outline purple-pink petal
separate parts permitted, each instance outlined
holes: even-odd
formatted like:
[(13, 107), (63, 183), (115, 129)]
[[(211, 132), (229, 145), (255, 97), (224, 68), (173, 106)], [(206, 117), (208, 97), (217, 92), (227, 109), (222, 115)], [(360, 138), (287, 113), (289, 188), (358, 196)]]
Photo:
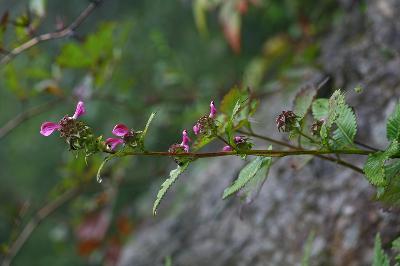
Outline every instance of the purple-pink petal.
[(59, 124), (51, 122), (45, 122), (41, 124), (40, 134), (42, 134), (44, 136), (48, 136), (52, 134), (55, 130), (57, 130), (61, 129), (61, 126)]
[(72, 118), (75, 119), (76, 119), (84, 114), (85, 114), (85, 107), (84, 102), (80, 101), (79, 101), (76, 107), (75, 113), (74, 114)]
[(181, 145), (184, 149), (185, 152), (189, 152), (189, 145), (187, 144), (181, 144)]
[(107, 146), (109, 146), (111, 150), (113, 150), (120, 144), (124, 143), (125, 142), (121, 139), (117, 138), (110, 138), (106, 139), (106, 142), (105, 142)]
[(191, 140), (188, 136), (187, 130), (185, 130), (187, 129), (183, 130), (182, 135), (182, 144), (180, 145), (188, 145)]
[(210, 112), (209, 117), (214, 119), (216, 116), (217, 110), (214, 104), (214, 101), (211, 101), (210, 106)]
[(232, 150), (231, 146), (227, 146), (229, 145), (223, 147), (222, 151), (227, 152), (232, 151)]
[(198, 135), (200, 131), (200, 127), (198, 123), (193, 126), (193, 131), (195, 135)]
[(113, 128), (112, 133), (117, 136), (122, 137), (129, 133), (129, 131), (130, 131), (128, 127), (123, 124), (118, 124)]

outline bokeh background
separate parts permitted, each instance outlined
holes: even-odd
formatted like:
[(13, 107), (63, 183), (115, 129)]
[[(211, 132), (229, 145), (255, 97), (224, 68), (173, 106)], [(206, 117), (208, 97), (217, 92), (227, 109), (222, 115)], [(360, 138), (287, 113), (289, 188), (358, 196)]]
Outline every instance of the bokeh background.
[[(182, 129), (191, 128), (196, 120), (207, 111), (210, 100), (218, 102), (233, 87), (249, 88), (260, 101), (260, 109), (253, 122), (260, 133), (284, 137), (275, 130), (274, 118), (282, 110), (290, 108), (293, 95), (304, 84), (316, 84), (326, 77), (330, 78), (320, 94), (328, 96), (334, 88), (347, 89), (351, 103), (357, 108), (361, 129), (358, 137), (383, 148), (384, 118), (399, 95), (399, 25), (396, 19), (400, 13), (400, 7), (397, 0), (330, 0), (322, 1), (300, 0), (171, 0), (104, 0), (72, 36), (39, 44), (0, 67), (0, 239), (2, 255), (10, 253), (11, 245), (26, 225), (33, 221), (34, 231), (15, 256), (12, 265), (118, 265), (231, 265), (300, 265), (304, 247), (311, 232), (315, 238), (312, 247), (311, 265), (365, 265), (371, 258), (374, 236), (381, 228), (384, 244), (393, 239), (400, 230), (394, 213), (384, 211), (372, 201), (373, 191), (362, 176), (334, 165), (316, 160), (304, 168), (288, 167), (302, 162), (285, 161), (276, 168), (254, 204), (243, 209), (239, 200), (222, 201), (221, 193), (236, 175), (243, 163), (240, 159), (205, 160), (198, 163), (169, 194), (157, 217), (152, 217), (151, 208), (159, 186), (175, 164), (169, 158), (125, 158), (111, 162), (104, 171), (102, 184), (96, 183), (96, 172), (104, 156), (96, 155), (86, 160), (74, 153), (57, 136), (43, 137), (38, 133), (42, 121), (57, 121), (67, 114), (72, 115), (78, 98), (85, 101), (87, 112), (83, 119), (100, 135), (108, 138), (115, 123), (124, 123), (136, 129), (142, 129), (152, 111), (158, 112), (145, 142), (150, 149), (163, 151), (179, 140)], [(68, 24), (88, 5), (90, 1), (0, 0), (0, 50), (3, 54), (39, 33), (49, 32)], [(362, 96), (356, 95), (352, 89), (359, 86), (365, 89)], [(47, 216), (52, 202), (60, 205)], [(211, 144), (210, 150), (220, 149), (220, 144)]]

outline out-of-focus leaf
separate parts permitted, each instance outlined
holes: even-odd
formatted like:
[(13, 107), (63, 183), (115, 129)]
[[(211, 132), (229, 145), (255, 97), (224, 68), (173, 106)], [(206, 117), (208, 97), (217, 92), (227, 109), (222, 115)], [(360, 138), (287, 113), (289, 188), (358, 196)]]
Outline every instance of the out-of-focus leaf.
[(5, 87), (8, 89), (16, 96), (21, 100), (25, 99), (27, 96), (27, 94), (23, 86), (20, 82), (20, 78), (17, 72), (17, 71), (12, 63), (8, 64), (4, 67), (5, 72), (4, 73), (4, 81), (6, 85)]
[(221, 112), (229, 116), (231, 116), (232, 113), (235, 106), (237, 102), (243, 99), (244, 99), (244, 93), (237, 87), (233, 87), (222, 99), (220, 108)]
[(45, 11), (46, 1), (47, 0), (30, 0), (29, 3), (29, 8), (32, 13), (39, 17), (44, 17), (46, 13)]
[(392, 115), (388, 118), (387, 123), (387, 139), (391, 141), (395, 140), (400, 141), (400, 104), (397, 104), (395, 108), (395, 110)]
[(377, 234), (375, 240), (374, 249), (374, 253), (373, 262), (372, 266), (390, 266), (390, 260), (387, 254), (386, 255), (384, 251), (382, 248), (380, 236), (381, 235)]
[(306, 114), (310, 108), (313, 101), (316, 95), (317, 91), (315, 87), (316, 86), (307, 86), (303, 88), (296, 94), (293, 104), (293, 110), (299, 119), (303, 119), (303, 118)]
[(206, 35), (207, 33), (207, 28), (206, 13), (208, 6), (208, 0), (194, 0), (193, 7), (194, 18), (195, 20), (196, 26), (198, 30), (201, 34)]
[(310, 258), (312, 250), (312, 246), (315, 239), (315, 232), (313, 231), (309, 233), (306, 243), (304, 247), (303, 255), (302, 259), (301, 266), (309, 266), (310, 264)]
[(258, 89), (261, 83), (266, 70), (266, 64), (267, 66), (265, 59), (261, 57), (257, 57), (250, 61), (245, 70), (245, 71), (243, 79), (243, 83), (244, 85), (256, 90)]
[(312, 105), (312, 111), (313, 115), (316, 120), (326, 119), (328, 115), (329, 103), (329, 101), (330, 100), (321, 98), (314, 101)]
[(91, 34), (84, 43), (83, 45), (76, 43), (69, 43), (65, 45), (62, 49), (61, 54), (58, 56), (57, 61), (58, 64), (65, 67), (78, 68), (95, 67), (99, 65), (101, 61), (107, 59), (112, 58), (112, 53), (114, 41), (114, 37), (113, 35), (116, 25), (112, 23), (103, 24), (96, 33)]
[(241, 39), (240, 41), (241, 35), (241, 17), (238, 11), (235, 6), (235, 1), (225, 1), (222, 5), (219, 16), (223, 29), (224, 35), (227, 41), (231, 48), (235, 53), (239, 53), (241, 48)]

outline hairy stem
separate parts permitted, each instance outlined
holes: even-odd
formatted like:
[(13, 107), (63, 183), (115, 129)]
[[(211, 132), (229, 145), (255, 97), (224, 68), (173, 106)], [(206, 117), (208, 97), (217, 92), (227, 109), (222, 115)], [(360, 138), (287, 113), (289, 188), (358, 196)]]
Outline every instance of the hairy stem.
[[(343, 154), (364, 155), (369, 155), (371, 151), (351, 149), (353, 150), (337, 150), (333, 151), (315, 150), (303, 150), (297, 149), (299, 150), (280, 151), (274, 150), (244, 150), (239, 152), (235, 151), (223, 152), (225, 151), (217, 152), (205, 152), (195, 153), (191, 152), (187, 153), (176, 153), (157, 151), (131, 152), (122, 152), (120, 156), (145, 156), (164, 157), (162, 156), (171, 157), (181, 157), (204, 158), (217, 157), (237, 155), (249, 155), (269, 157), (281, 157), (297, 155), (314, 155), (337, 154)], [(114, 153), (110, 151), (106, 151), (109, 153)]]
[[(238, 130), (239, 133), (246, 134), (246, 135), (261, 139), (282, 146), (297, 150), (300, 148), (288, 143), (278, 140), (265, 136), (254, 133), (247, 132), (242, 130)], [(351, 169), (359, 173), (364, 174), (363, 170), (360, 168), (352, 164), (342, 160), (324, 155), (315, 155), (315, 156), (324, 160), (330, 161), (346, 167)]]

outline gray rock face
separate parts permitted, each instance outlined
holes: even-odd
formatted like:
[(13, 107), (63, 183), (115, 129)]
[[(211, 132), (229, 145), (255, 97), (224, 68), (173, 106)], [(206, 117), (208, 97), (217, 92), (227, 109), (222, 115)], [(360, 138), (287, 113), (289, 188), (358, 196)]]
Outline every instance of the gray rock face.
[[(244, 162), (236, 158), (224, 158), (198, 162), (178, 182), (162, 204), (160, 214), (155, 218), (151, 218), (136, 231), (122, 253), (120, 265), (163, 265), (165, 257), (170, 256), (174, 265), (247, 265), (300, 265), (305, 243), (310, 232), (316, 233), (312, 248), (311, 265), (370, 265), (374, 235), (381, 231), (383, 242), (387, 243), (400, 234), (399, 213), (385, 211), (371, 199), (375, 192), (362, 175), (338, 165), (316, 159), (300, 170), (293, 170), (290, 166), (295, 162), (290, 158), (280, 159), (273, 165), (268, 179), (255, 202), (244, 207), (236, 197), (224, 202), (221, 198), (223, 190), (236, 177)], [(362, 14), (359, 8), (346, 6), (347, 14), (339, 25), (326, 40), (321, 59), (325, 71), (332, 76), (335, 87), (350, 88), (360, 84), (364, 89), (363, 94), (357, 95), (349, 89), (348, 97), (355, 108), (359, 119), (359, 129), (358, 138), (378, 147), (385, 147), (385, 119), (392, 110), (400, 94), (400, 60), (398, 56), (400, 45), (400, 2), (396, 0), (369, 0), (367, 4), (367, 12)], [(287, 104), (287, 96), (277, 95), (269, 98), (258, 115), (260, 133), (276, 132), (272, 122), (277, 111)], [(361, 166), (362, 162), (358, 158), (342, 157)]]

